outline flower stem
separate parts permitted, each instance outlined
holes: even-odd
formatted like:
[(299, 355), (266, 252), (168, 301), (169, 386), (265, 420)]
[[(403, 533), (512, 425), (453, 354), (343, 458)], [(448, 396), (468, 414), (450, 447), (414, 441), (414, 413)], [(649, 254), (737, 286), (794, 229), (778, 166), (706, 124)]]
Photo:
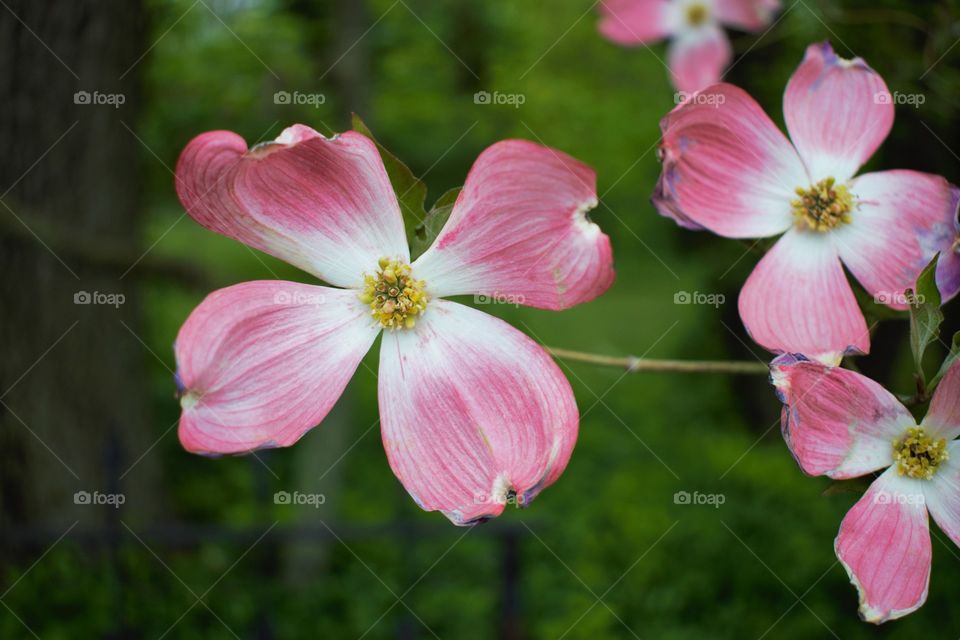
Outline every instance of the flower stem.
[(599, 365), (621, 368), (631, 373), (653, 371), (691, 373), (714, 373), (740, 375), (767, 375), (769, 371), (768, 366), (760, 362), (736, 361), (715, 361), (669, 360), (639, 358), (631, 356), (621, 357), (606, 356), (558, 348), (544, 347), (553, 357)]

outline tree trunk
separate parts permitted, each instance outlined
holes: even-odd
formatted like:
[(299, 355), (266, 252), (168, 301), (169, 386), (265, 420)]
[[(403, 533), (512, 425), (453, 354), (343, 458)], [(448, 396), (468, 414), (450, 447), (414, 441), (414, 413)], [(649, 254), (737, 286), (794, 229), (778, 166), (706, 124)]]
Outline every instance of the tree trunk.
[(150, 423), (145, 375), (150, 354), (144, 347), (136, 269), (121, 279), (124, 269), (115, 263), (99, 262), (90, 247), (113, 246), (137, 256), (143, 204), (140, 159), (147, 153), (129, 129), (136, 130), (141, 63), (135, 64), (147, 48), (144, 11), (140, 0), (8, 0), (0, 10), (0, 82), (5, 85), (0, 103), (0, 139), (5, 147), (0, 158), (0, 370), (0, 492), (2, 526), (35, 525), (62, 531), (78, 519), (81, 527), (93, 527), (116, 515), (117, 510), (75, 499), (75, 492), (109, 494), (120, 490), (125, 494), (124, 519), (157, 510), (157, 462), (148, 454), (118, 484), (121, 477), (169, 426)]

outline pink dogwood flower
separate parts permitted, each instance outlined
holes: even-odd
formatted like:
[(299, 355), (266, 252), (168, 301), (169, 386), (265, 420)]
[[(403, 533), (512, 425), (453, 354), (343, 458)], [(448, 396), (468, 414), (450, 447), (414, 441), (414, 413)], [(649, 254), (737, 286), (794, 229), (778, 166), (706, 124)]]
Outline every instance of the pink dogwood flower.
[(805, 473), (841, 480), (881, 472), (843, 520), (835, 544), (836, 553), (859, 593), (861, 618), (877, 624), (907, 615), (926, 601), (931, 567), (931, 542), (928, 513), (955, 544), (960, 545), (960, 441), (955, 440), (960, 433), (960, 360), (953, 364), (937, 387), (925, 418), (918, 424), (909, 411), (889, 392), (869, 378), (844, 368), (835, 368), (794, 355), (782, 355), (771, 364), (771, 378), (783, 402), (782, 431), (789, 448)]
[(673, 85), (681, 92), (695, 92), (719, 81), (725, 68), (732, 59), (732, 48), (722, 26), (728, 26), (745, 31), (758, 31), (769, 25), (773, 15), (780, 7), (780, 0), (601, 0), (600, 7), (602, 16), (599, 28), (602, 35), (614, 42), (625, 46), (645, 45), (667, 38), (671, 39), (668, 51), (668, 65)]
[[(847, 352), (869, 352), (869, 332), (844, 270), (844, 265), (877, 301), (902, 310), (908, 305), (904, 293), (938, 252), (955, 252), (956, 226), (960, 191), (941, 177), (903, 169), (855, 175), (890, 132), (894, 118), (893, 100), (883, 80), (861, 59), (846, 60), (837, 56), (827, 42), (809, 46), (803, 61), (789, 81), (784, 98), (784, 114), (792, 145), (753, 99), (739, 87), (723, 83), (705, 89), (674, 109), (661, 123), (663, 138), (660, 151), (663, 169), (652, 201), (661, 214), (690, 229), (705, 229), (730, 238), (761, 238), (783, 234), (750, 275), (739, 296), (739, 313), (754, 341), (774, 352), (795, 352), (834, 361)], [(957, 268), (948, 264), (938, 281), (946, 299), (957, 292), (944, 274)]]
[(382, 334), (377, 391), (383, 443), (392, 471), (421, 508), (441, 511), (457, 525), (470, 524), (500, 514), (509, 498), (524, 506), (563, 472), (576, 441), (579, 417), (571, 386), (547, 353), (535, 342), (500, 319), (444, 298), (464, 294), (501, 295), (537, 308), (560, 310), (593, 299), (607, 289), (614, 277), (609, 239), (585, 214), (597, 204), (594, 170), (563, 153), (525, 141), (511, 139), (491, 146), (477, 158), (447, 222), (431, 247), (412, 264), (399, 205), (375, 143), (352, 131), (328, 139), (308, 127), (295, 124), (272, 142), (251, 148), (235, 132), (215, 131), (199, 135), (185, 148), (176, 169), (177, 192), (188, 213), (203, 226), (282, 259), (332, 285), (328, 287), (280, 281), (247, 282), (213, 292), (189, 315), (175, 343), (182, 410), (178, 437), (188, 451), (204, 454), (231, 454), (291, 445), (325, 418), (377, 337)]

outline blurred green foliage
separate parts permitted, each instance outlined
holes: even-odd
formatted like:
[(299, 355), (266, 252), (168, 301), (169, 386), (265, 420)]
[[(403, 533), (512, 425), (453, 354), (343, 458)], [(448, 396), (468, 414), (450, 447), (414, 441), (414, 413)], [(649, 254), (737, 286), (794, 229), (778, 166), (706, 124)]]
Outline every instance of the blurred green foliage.
[[(171, 431), (150, 455), (162, 456), (171, 521), (267, 530), (301, 521), (299, 511), (274, 505), (271, 494), (296, 482), (298, 450), (326, 429), (346, 429), (338, 495), (319, 514), (330, 527), (411, 522), (429, 528), (429, 536), (386, 529), (374, 537), (316, 538), (329, 555), (310, 579), (292, 584), (281, 574), (287, 549), (243, 539), (174, 548), (121, 533), (123, 544), (115, 556), (65, 541), (32, 570), (26, 563), (10, 580), (28, 572), (3, 601), (44, 638), (105, 637), (120, 627), (142, 637), (208, 638), (253, 637), (267, 625), (277, 637), (390, 637), (495, 638), (500, 624), (503, 548), (497, 527), (517, 531), (520, 556), (520, 615), (530, 638), (784, 639), (957, 637), (960, 633), (958, 550), (934, 528), (934, 568), (927, 606), (906, 619), (876, 629), (856, 619), (857, 596), (833, 554), (833, 537), (855, 494), (821, 495), (829, 482), (801, 474), (778, 434), (779, 403), (764, 380), (652, 374), (629, 375), (579, 364), (564, 365), (583, 413), (580, 441), (565, 476), (528, 508), (469, 531), (453, 528), (441, 515), (422, 513), (400, 488), (387, 465), (376, 429), (376, 347), (364, 362), (332, 419), (293, 448), (245, 458), (206, 459), (183, 453)], [(158, 255), (199, 265), (209, 277), (204, 283), (152, 283), (145, 302), (151, 348), (173, 369), (172, 342), (181, 323), (209, 289), (250, 279), (311, 279), (285, 264), (204, 230), (181, 214), (169, 170), (189, 138), (209, 129), (235, 129), (251, 143), (275, 137), (286, 125), (301, 121), (327, 134), (350, 128), (350, 111), (357, 108), (386, 147), (405, 161), (429, 185), (428, 206), (446, 190), (460, 185), (477, 153), (499, 139), (521, 136), (561, 149), (597, 168), (602, 204), (591, 216), (612, 237), (619, 279), (602, 299), (563, 313), (487, 307), (546, 344), (620, 356), (768, 359), (744, 334), (735, 309), (737, 291), (757, 259), (739, 243), (683, 230), (655, 213), (647, 201), (657, 177), (658, 120), (675, 104), (664, 67), (664, 47), (620, 49), (597, 36), (595, 12), (587, 0), (540, 1), (370, 0), (356, 46), (366, 52), (367, 69), (350, 80), (368, 87), (369, 104), (348, 104), (331, 69), (345, 50), (332, 47), (338, 27), (329, 3), (290, 0), (231, 1), (153, 0), (153, 48), (143, 63), (148, 100), (138, 131), (153, 153), (143, 152), (149, 179), (150, 222), (142, 239)], [(926, 96), (921, 107), (899, 106), (894, 133), (869, 167), (927, 169), (960, 180), (953, 144), (958, 138), (959, 47), (947, 53), (960, 35), (958, 2), (785, 0), (786, 12), (767, 34), (733, 36), (739, 59), (728, 78), (754, 94), (779, 124), (781, 92), (808, 43), (830, 38), (841, 55), (861, 54), (896, 91)], [(160, 363), (150, 362), (158, 438), (178, 417), (170, 373)], [(876, 345), (896, 391), (910, 392), (910, 354), (904, 339)], [(673, 304), (678, 290), (725, 294), (721, 307)], [(722, 506), (677, 505), (675, 492), (724, 494)], [(324, 94), (319, 106), (275, 104), (276, 91)], [(477, 91), (524, 95), (522, 106), (474, 104)], [(0, 637), (25, 637), (18, 620), (0, 610)], [(900, 319), (893, 335), (902, 337), (907, 322)], [(134, 532), (157, 523), (129, 522)]]

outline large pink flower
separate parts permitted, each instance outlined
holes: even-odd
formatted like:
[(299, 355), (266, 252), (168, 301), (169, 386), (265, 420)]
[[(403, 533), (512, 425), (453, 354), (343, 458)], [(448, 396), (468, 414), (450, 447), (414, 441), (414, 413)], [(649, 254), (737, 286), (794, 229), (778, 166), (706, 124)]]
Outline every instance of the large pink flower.
[(221, 130), (200, 135), (188, 145), (177, 164), (177, 191), (186, 209), (201, 225), (285, 260), (337, 288), (278, 281), (247, 282), (214, 292), (192, 313), (180, 331), (175, 347), (183, 408), (178, 435), (186, 450), (207, 454), (241, 453), (267, 447), (289, 446), (324, 419), (378, 335), (383, 334), (379, 372), (379, 404), (383, 442), (391, 468), (415, 501), (425, 510), (440, 510), (456, 524), (470, 524), (499, 514), (510, 496), (523, 505), (561, 475), (577, 438), (578, 412), (570, 385), (550, 357), (534, 341), (499, 319), (442, 297), (464, 294), (504, 295), (533, 307), (560, 310), (594, 298), (608, 288), (613, 278), (610, 240), (584, 214), (597, 204), (594, 170), (568, 156), (524, 140), (497, 142), (479, 156), (440, 236), (412, 265), (398, 202), (374, 142), (353, 131), (328, 139), (306, 126), (294, 125), (273, 142), (250, 149), (239, 135)]
[(772, 380), (783, 402), (782, 428), (787, 444), (805, 473), (845, 479), (881, 472), (843, 520), (835, 544), (836, 553), (860, 594), (860, 615), (869, 622), (880, 623), (906, 615), (921, 606), (926, 599), (931, 565), (931, 542), (927, 512), (956, 544), (960, 545), (960, 440), (960, 360), (949, 369), (936, 391), (925, 419), (918, 425), (908, 410), (890, 393), (869, 378), (844, 368), (834, 368), (793, 355), (782, 355), (772, 363)]
[[(663, 119), (661, 154), (663, 169), (653, 200), (660, 213), (691, 229), (706, 229), (733, 239), (783, 235), (757, 266), (739, 294), (740, 316), (754, 340), (771, 351), (804, 353), (833, 361), (844, 353), (869, 351), (869, 333), (843, 269), (842, 263), (875, 299), (896, 308), (905, 308), (904, 292), (939, 251), (952, 251), (960, 191), (940, 176), (901, 170), (855, 175), (889, 133), (895, 116), (891, 96), (882, 78), (861, 59), (847, 60), (837, 57), (828, 43), (811, 45), (785, 90), (784, 111), (792, 145), (749, 94), (730, 84), (716, 84), (687, 100)], [(941, 270), (940, 285), (946, 298), (956, 293), (944, 274), (957, 268), (949, 265)]]
[(671, 37), (668, 53), (668, 64), (674, 86), (682, 92), (694, 92), (719, 81), (723, 71), (732, 58), (732, 50), (722, 25), (748, 31), (758, 31), (769, 24), (773, 14), (780, 6), (780, 0), (600, 0), (602, 18), (599, 27), (600, 32), (611, 41), (624, 45), (644, 45)]

